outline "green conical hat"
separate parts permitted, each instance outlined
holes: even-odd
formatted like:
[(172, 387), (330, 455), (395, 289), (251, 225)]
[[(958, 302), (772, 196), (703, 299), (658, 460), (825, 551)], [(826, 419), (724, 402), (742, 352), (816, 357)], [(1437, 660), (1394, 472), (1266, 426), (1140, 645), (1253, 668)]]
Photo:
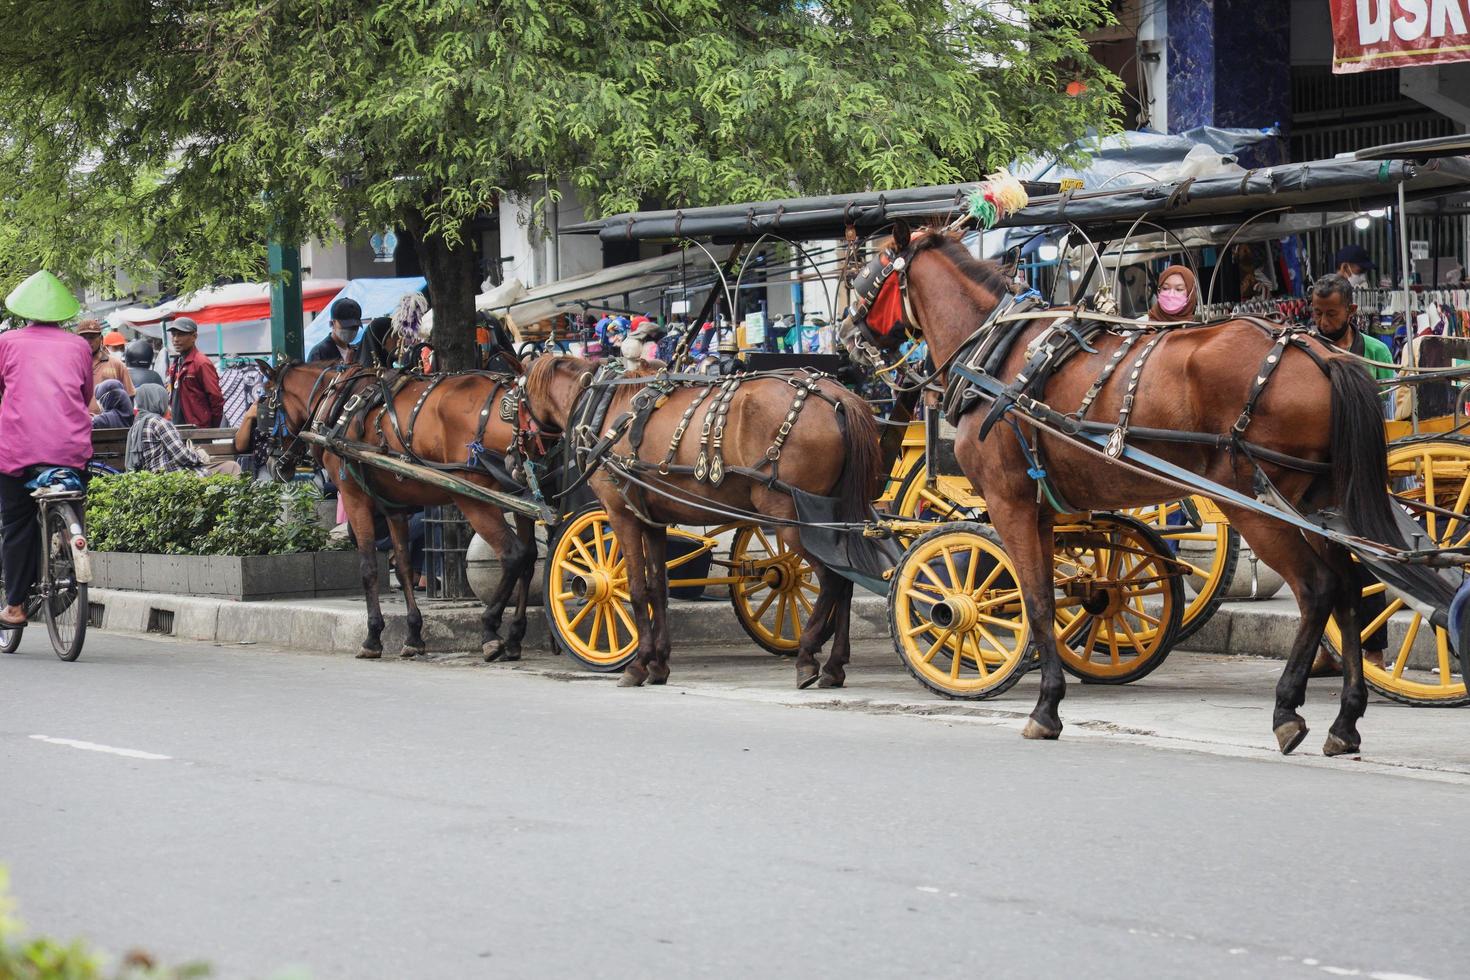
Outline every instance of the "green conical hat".
[(72, 319), (80, 312), (81, 306), (76, 298), (59, 279), (48, 271), (43, 270), (35, 273), (18, 286), (6, 297), (5, 304), (10, 312), (22, 319), (50, 323), (60, 323)]

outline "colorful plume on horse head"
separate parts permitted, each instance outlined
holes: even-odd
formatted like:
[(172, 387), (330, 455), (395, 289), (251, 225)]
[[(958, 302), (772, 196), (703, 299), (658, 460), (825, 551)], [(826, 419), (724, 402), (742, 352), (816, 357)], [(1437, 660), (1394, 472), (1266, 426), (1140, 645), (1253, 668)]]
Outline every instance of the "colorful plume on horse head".
[(1026, 207), (1029, 202), (1029, 196), (1021, 182), (1006, 170), (1002, 169), (974, 188), (968, 196), (968, 214), (986, 229), (994, 227), (999, 221)]
[(424, 321), (429, 309), (428, 301), (421, 292), (414, 291), (404, 294), (400, 299), (391, 317), (393, 331), (411, 343), (419, 342), (426, 334)]

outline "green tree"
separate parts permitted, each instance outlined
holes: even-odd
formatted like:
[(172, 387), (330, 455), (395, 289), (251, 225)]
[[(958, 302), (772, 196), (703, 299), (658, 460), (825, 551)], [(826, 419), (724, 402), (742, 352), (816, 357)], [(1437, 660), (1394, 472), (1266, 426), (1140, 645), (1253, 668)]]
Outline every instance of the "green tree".
[[(198, 286), (225, 275), (260, 275), (267, 227), (287, 241), (391, 225), (409, 229), (431, 286), (441, 349), (452, 367), (468, 363), (477, 272), (469, 221), (511, 193), (541, 209), (564, 181), (604, 212), (672, 202), (686, 205), (975, 179), (1020, 154), (1058, 151), (1091, 131), (1113, 129), (1119, 82), (1091, 58), (1083, 35), (1109, 21), (1107, 0), (754, 0), (49, 0), (0, 1), (0, 281), (45, 265), (79, 279), (105, 282), (115, 268)], [(1087, 84), (1080, 98), (1063, 92), (1074, 78)]]

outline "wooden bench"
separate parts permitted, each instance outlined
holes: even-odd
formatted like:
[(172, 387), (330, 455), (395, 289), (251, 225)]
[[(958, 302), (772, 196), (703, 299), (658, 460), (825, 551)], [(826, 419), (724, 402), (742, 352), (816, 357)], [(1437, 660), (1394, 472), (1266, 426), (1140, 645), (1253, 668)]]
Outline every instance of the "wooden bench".
[[(236, 428), (202, 428), (185, 425), (178, 427), (180, 434), (212, 458), (234, 458), (238, 455), (233, 444)], [(93, 458), (119, 470), (125, 469), (126, 442), (130, 430), (126, 428), (100, 428), (92, 430)]]

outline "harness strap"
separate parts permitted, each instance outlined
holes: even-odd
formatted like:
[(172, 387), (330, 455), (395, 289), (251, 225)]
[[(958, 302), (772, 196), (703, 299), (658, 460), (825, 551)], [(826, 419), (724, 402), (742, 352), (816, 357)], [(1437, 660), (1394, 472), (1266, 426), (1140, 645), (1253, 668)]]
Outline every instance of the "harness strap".
[(1105, 450), (1108, 455), (1115, 459), (1120, 456), (1127, 436), (1128, 426), (1144, 366), (1148, 357), (1164, 337), (1164, 333), (1159, 333), (1145, 346), (1134, 363), (1123, 398), (1118, 423), (1109, 439)]
[(1085, 394), (1074, 415), (1080, 419), (1085, 418), (1091, 406), (1142, 334), (1134, 331), (1126, 335), (1122, 343), (1104, 366), (1098, 377)]
[(714, 389), (713, 385), (705, 384), (691, 401), (682, 415), (674, 431), (669, 448), (663, 460), (659, 465), (658, 469), (660, 473), (666, 475), (670, 472), (683, 438), (695, 412), (709, 394)]
[(1267, 355), (1253, 382), (1244, 409), (1232, 427), (1231, 432), (1238, 439), (1242, 437), (1249, 426), (1256, 406), (1281, 360), (1281, 356), (1287, 346), (1299, 331), (1293, 328), (1289, 328), (1281, 332), (1276, 342)]

